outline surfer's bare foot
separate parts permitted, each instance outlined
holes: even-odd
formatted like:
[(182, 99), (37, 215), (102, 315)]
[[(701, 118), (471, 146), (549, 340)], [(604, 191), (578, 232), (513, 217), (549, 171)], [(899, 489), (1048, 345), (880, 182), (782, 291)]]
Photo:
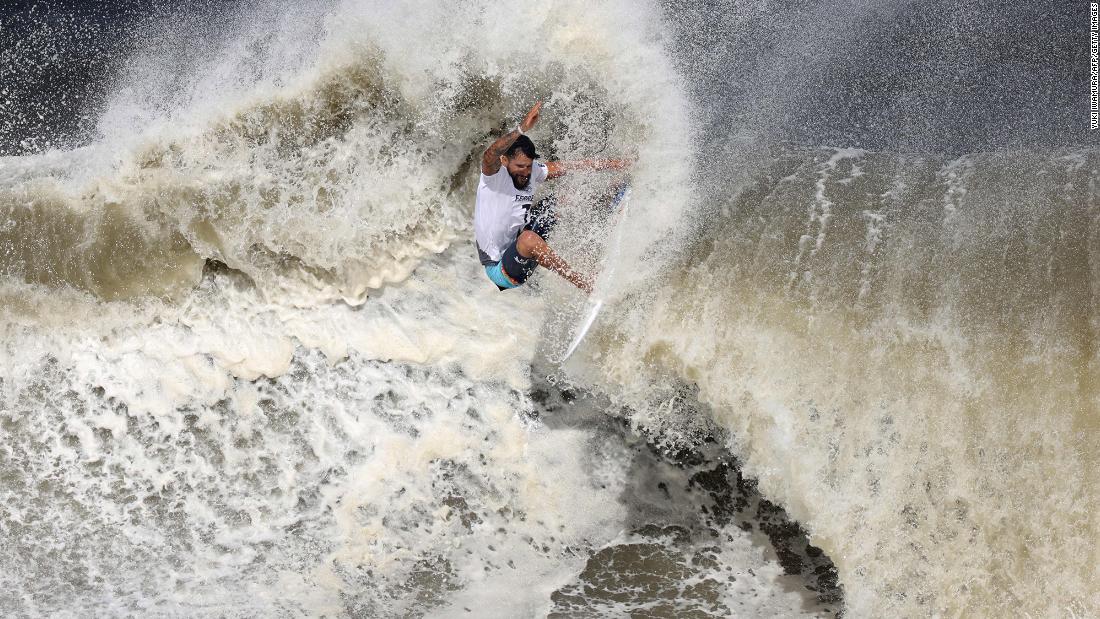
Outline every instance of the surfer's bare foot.
[(586, 295), (591, 295), (593, 290), (596, 288), (595, 281), (588, 277), (575, 272), (576, 271), (571, 269), (564, 273), (560, 272), (559, 273), (563, 278), (571, 284), (584, 291)]
[(589, 295), (593, 293), (595, 285), (595, 279), (573, 270), (566, 264), (562, 270), (554, 269), (557, 272), (564, 278), (579, 289)]

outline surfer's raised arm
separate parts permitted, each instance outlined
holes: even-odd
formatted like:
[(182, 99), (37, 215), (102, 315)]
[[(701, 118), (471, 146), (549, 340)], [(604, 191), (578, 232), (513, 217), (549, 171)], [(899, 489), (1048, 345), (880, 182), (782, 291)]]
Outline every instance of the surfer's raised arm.
[(526, 115), (517, 128), (502, 136), (492, 143), (483, 154), (482, 165), (482, 173), (489, 177), (496, 174), (502, 166), (502, 157), (519, 137), (529, 131), (538, 122), (542, 102), (538, 101)]
[(548, 179), (552, 179), (560, 177), (570, 172), (583, 171), (594, 171), (623, 170), (629, 168), (633, 162), (629, 160), (611, 159), (606, 160), (600, 159), (585, 159), (587, 160), (563, 161), (557, 161), (547, 162)]

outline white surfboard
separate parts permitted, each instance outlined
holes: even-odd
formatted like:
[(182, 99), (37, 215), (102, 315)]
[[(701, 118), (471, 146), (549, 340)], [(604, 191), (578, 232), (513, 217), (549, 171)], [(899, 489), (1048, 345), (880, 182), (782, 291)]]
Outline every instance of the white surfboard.
[[(629, 187), (623, 187), (616, 196), (612, 203), (613, 208), (618, 207), (618, 220), (612, 241), (604, 260), (605, 266), (601, 276), (610, 277), (613, 273), (614, 261), (618, 254), (619, 244), (621, 239), (622, 221), (626, 213), (626, 198), (629, 192)], [(564, 364), (578, 347), (598, 316), (603, 304), (603, 299), (591, 298), (587, 301), (586, 310), (583, 319), (579, 322), (572, 341), (567, 349), (560, 362)]]
[(561, 360), (563, 362), (567, 360), (573, 353), (579, 345), (590, 328), (595, 321), (603, 304), (602, 300), (590, 300), (587, 302), (588, 308), (582, 321), (581, 321), (573, 339)]

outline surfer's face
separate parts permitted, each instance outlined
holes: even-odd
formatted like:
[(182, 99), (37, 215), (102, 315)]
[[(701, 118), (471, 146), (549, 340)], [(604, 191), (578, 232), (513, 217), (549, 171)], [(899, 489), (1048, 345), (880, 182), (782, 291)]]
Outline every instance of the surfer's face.
[(501, 157), (502, 164), (507, 170), (511, 178), (516, 189), (523, 189), (528, 185), (532, 170), (533, 160), (525, 154), (521, 152), (517, 152), (511, 157)]

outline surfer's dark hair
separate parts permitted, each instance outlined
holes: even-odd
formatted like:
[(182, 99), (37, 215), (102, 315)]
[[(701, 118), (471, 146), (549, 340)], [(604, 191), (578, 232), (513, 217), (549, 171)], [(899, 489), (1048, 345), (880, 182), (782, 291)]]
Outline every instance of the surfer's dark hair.
[(533, 160), (540, 157), (536, 150), (535, 146), (531, 139), (525, 135), (520, 135), (512, 145), (505, 151), (504, 155), (509, 158), (513, 157), (517, 151), (522, 152), (527, 156)]

